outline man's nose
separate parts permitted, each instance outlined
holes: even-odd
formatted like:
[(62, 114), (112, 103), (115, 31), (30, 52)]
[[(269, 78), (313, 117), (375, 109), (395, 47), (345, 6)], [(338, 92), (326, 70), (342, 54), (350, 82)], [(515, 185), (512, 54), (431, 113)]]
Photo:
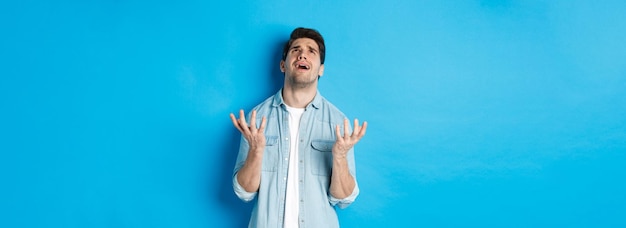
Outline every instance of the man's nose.
[(306, 60), (306, 57), (303, 52), (298, 55), (298, 60), (304, 60), (302, 59)]

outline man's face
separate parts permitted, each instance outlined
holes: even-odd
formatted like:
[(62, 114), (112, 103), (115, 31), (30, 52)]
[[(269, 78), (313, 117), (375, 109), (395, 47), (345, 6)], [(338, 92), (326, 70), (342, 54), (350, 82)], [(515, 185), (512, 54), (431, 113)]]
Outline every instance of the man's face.
[(317, 82), (318, 77), (323, 75), (324, 66), (321, 63), (321, 59), (318, 45), (313, 39), (307, 38), (299, 38), (294, 41), (288, 51), (285, 60), (280, 62), (281, 71), (285, 73), (285, 80), (293, 85), (306, 86)]

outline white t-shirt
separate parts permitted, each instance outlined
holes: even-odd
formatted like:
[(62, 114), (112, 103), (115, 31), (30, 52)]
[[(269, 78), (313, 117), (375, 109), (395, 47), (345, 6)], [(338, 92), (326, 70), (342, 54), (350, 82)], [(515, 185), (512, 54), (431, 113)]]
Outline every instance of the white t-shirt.
[(295, 108), (286, 106), (289, 116), (290, 142), (290, 149), (288, 163), (287, 185), (286, 192), (284, 224), (285, 228), (299, 227), (298, 218), (299, 220), (299, 203), (298, 174), (298, 133), (301, 117), (304, 111), (304, 108)]

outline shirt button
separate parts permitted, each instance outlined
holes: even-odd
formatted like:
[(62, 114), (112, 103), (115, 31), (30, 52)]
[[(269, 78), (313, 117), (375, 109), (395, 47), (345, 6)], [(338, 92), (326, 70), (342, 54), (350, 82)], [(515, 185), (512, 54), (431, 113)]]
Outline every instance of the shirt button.
[(288, 138), (285, 138), (285, 140), (288, 140)]
[(303, 163), (303, 160), (300, 160), (300, 163)]
[(289, 159), (287, 158), (283, 159), (286, 161)]

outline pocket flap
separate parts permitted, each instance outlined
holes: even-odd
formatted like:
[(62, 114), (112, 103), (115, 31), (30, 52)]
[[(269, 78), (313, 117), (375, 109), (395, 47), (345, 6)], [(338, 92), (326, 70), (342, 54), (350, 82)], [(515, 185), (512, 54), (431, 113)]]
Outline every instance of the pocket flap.
[(330, 140), (313, 140), (311, 146), (315, 149), (324, 152), (332, 152), (332, 148), (335, 142)]
[(266, 146), (271, 146), (275, 145), (278, 141), (278, 136), (266, 136)]

